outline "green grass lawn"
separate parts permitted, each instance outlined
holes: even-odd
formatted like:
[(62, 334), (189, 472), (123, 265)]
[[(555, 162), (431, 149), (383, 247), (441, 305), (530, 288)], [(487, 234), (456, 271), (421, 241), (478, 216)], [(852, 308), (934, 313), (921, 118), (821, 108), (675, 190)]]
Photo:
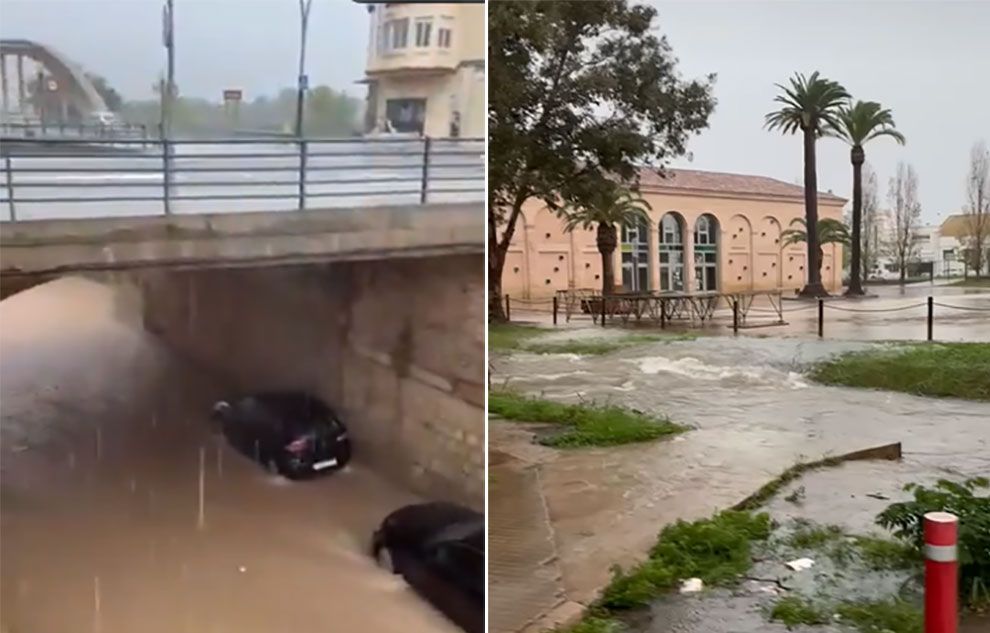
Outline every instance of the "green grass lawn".
[(565, 404), (544, 399), (525, 396), (509, 391), (494, 391), (488, 393), (489, 412), (509, 420), (557, 424), (562, 426), (562, 431), (540, 439), (541, 444), (561, 448), (572, 448), (590, 446), (609, 446), (648, 441), (685, 431), (686, 427), (674, 423), (665, 417), (659, 417), (633, 411), (616, 405), (580, 404)]
[(626, 334), (608, 337), (544, 341), (534, 340), (542, 335), (551, 333), (552, 330), (530, 326), (510, 324), (489, 324), (489, 350), (500, 351), (510, 351), (519, 350), (542, 354), (558, 354), (601, 355), (639, 344), (693, 340), (697, 335), (685, 333), (662, 334), (658, 333)]
[(959, 287), (990, 288), (990, 277), (969, 277), (954, 282), (948, 285)]
[(889, 390), (936, 397), (955, 397), (981, 401), (990, 401), (990, 343), (945, 343), (941, 344), (911, 344), (846, 354), (819, 364), (810, 371), (810, 378), (828, 384)]

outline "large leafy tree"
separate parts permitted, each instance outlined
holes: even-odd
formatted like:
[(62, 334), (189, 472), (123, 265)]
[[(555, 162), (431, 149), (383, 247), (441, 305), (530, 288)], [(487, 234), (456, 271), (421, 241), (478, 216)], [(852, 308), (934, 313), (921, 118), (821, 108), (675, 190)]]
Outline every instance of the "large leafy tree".
[(570, 232), (579, 227), (585, 229), (596, 227), (596, 244), (602, 259), (602, 288), (603, 296), (614, 294), (614, 253), (618, 242), (617, 227), (628, 227), (650, 222), (649, 213), (650, 206), (641, 197), (620, 185), (609, 183), (593, 191), (581, 207), (573, 209), (566, 207), (560, 210), (565, 219), (565, 229)]
[(765, 124), (768, 130), (778, 130), (785, 134), (801, 133), (803, 137), (804, 155), (804, 177), (806, 226), (811, 227), (807, 234), (808, 262), (808, 277), (806, 285), (799, 293), (803, 296), (826, 296), (827, 292), (821, 282), (819, 254), (819, 241), (815, 230), (818, 225), (818, 197), (816, 155), (816, 141), (829, 130), (838, 127), (838, 113), (849, 97), (845, 89), (838, 83), (820, 76), (817, 71), (808, 76), (796, 73), (787, 86), (776, 84), (783, 91), (774, 100), (783, 107), (766, 115)]
[(489, 120), (488, 211), (489, 315), (492, 320), (504, 319), (501, 297), (501, 278), (507, 252), (523, 206), (528, 200), (539, 199), (553, 210), (589, 208), (603, 189), (616, 182), (635, 187), (640, 164), (654, 164), (659, 172), (674, 157), (685, 154), (688, 135), (705, 128), (714, 105), (711, 76), (699, 81), (683, 81), (676, 72), (676, 60), (664, 37), (655, 34), (656, 9), (647, 6), (631, 5), (624, 0), (533, 2), (522, 0), (502, 0), (489, 4)]
[(830, 132), (851, 146), (850, 156), (853, 169), (853, 193), (850, 280), (846, 295), (864, 295), (861, 271), (862, 269), (862, 245), (861, 232), (863, 212), (863, 165), (865, 161), (864, 145), (870, 141), (882, 136), (889, 136), (902, 145), (906, 139), (895, 127), (891, 111), (882, 107), (879, 103), (867, 101), (857, 101), (853, 104), (840, 107), (836, 117), (837, 126)]

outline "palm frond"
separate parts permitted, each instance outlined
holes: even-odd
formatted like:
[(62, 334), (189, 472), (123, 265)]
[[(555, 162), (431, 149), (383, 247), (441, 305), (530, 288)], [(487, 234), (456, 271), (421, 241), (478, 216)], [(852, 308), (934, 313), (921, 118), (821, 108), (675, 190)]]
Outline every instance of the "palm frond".
[(765, 115), (765, 127), (769, 130), (779, 130), (785, 134), (791, 134), (803, 129), (812, 129), (816, 134), (820, 135), (837, 123), (836, 112), (849, 98), (847, 91), (838, 83), (821, 77), (817, 71), (807, 77), (797, 72), (788, 85), (776, 84), (783, 92), (775, 97), (774, 101), (783, 105), (781, 109)]
[(833, 121), (829, 123), (828, 135), (837, 137), (853, 147), (861, 147), (870, 140), (883, 136), (889, 136), (900, 144), (904, 144), (906, 140), (902, 133), (896, 130), (891, 111), (882, 107), (880, 103), (869, 101), (856, 101), (855, 103), (841, 107), (835, 115)]

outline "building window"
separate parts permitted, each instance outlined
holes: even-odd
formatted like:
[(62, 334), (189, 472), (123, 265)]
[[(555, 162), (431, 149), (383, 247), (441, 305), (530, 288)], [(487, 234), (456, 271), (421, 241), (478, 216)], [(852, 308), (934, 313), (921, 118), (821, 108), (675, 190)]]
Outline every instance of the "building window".
[(438, 30), (438, 46), (441, 48), (451, 48), (452, 33), (451, 28), (441, 27)]
[(385, 21), (383, 32), (383, 38), (386, 50), (387, 51), (402, 49), (407, 47), (408, 43), (409, 19), (406, 18)]
[(647, 222), (641, 222), (637, 225), (622, 228), (622, 243), (621, 247), (622, 255), (622, 283), (625, 290), (631, 292), (647, 292), (649, 288), (649, 266), (648, 233), (649, 228)]
[(682, 226), (682, 222), (679, 216), (673, 213), (667, 213), (661, 220), (659, 240), (660, 280), (660, 290), (666, 292), (682, 292), (684, 288), (684, 250)]
[(699, 217), (695, 224), (694, 237), (694, 259), (696, 284), (696, 291), (711, 292), (717, 290), (717, 272), (718, 250), (717, 237), (718, 229), (717, 222), (713, 216), (705, 214)]
[(430, 43), (432, 28), (432, 18), (421, 18), (416, 20), (416, 34), (415, 45), (418, 47), (429, 47)]

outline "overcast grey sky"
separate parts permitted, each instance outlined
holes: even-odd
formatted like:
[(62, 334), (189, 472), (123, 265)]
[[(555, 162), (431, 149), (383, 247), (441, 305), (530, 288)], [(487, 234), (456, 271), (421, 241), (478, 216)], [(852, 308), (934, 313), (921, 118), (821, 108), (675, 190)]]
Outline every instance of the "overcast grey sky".
[[(882, 198), (899, 159), (912, 163), (918, 171), (924, 220), (931, 221), (958, 210), (964, 201), (964, 181), (971, 144), (982, 137), (990, 142), (990, 0), (950, 1), (856, 0), (680, 1), (651, 0), (660, 10), (660, 29), (667, 35), (688, 77), (716, 71), (718, 105), (709, 129), (690, 143), (694, 161), (679, 161), (678, 166), (764, 175), (794, 183), (802, 174), (800, 139), (769, 133), (762, 129), (763, 115), (773, 108), (774, 82), (784, 82), (794, 72), (818, 71), (844, 84), (856, 98), (879, 101), (892, 110), (899, 128), (909, 139), (905, 148), (883, 138), (867, 146), (867, 157), (880, 176)], [(298, 5), (296, 0), (176, 0), (177, 81), (184, 94), (220, 99), (222, 88), (242, 87), (247, 98), (294, 84), (298, 44)], [(51, 44), (89, 69), (105, 75), (127, 98), (149, 97), (151, 84), (164, 67), (159, 0), (0, 0), (0, 33), (5, 37), (25, 37)], [(312, 84), (324, 83), (363, 97), (363, 87), (353, 83), (362, 77), (366, 51), (368, 17), (364, 7), (347, 0), (315, 0), (311, 19), (308, 64)], [(851, 170), (846, 147), (834, 139), (819, 142), (819, 178), (821, 187), (847, 197), (851, 194)]]
[[(183, 94), (220, 100), (223, 88), (242, 88), (247, 99), (296, 85), (299, 43), (299, 12), (297, 0), (175, 0), (176, 80)], [(0, 0), (0, 34), (5, 38), (21, 37), (49, 44), (90, 70), (106, 76), (112, 85), (129, 99), (152, 97), (151, 87), (165, 67), (161, 17), (164, 0)], [(364, 76), (369, 19), (366, 8), (349, 0), (314, 0), (311, 11), (307, 49), (307, 68), (311, 85), (326, 84), (363, 98), (365, 87), (354, 83)]]
[[(802, 148), (800, 139), (763, 130), (763, 116), (774, 108), (775, 83), (784, 83), (796, 70), (808, 74), (816, 70), (844, 85), (854, 98), (878, 101), (891, 109), (897, 126), (908, 139), (903, 147), (888, 139), (879, 139), (866, 146), (867, 158), (879, 175), (881, 200), (886, 200), (887, 183), (900, 159), (913, 164), (917, 170), (924, 222), (932, 222), (959, 210), (965, 199), (964, 183), (971, 145), (981, 137), (990, 143), (990, 1), (866, 1), (860, 0), (744, 2), (671, 2), (651, 1), (660, 10), (659, 24), (681, 61), (680, 67), (685, 77), (717, 72), (716, 94), (719, 102), (709, 129), (690, 143), (694, 162), (679, 161), (676, 166), (764, 175), (791, 182), (802, 177)], [(837, 140), (825, 139), (818, 143), (819, 188), (851, 198), (851, 170), (848, 148)]]

